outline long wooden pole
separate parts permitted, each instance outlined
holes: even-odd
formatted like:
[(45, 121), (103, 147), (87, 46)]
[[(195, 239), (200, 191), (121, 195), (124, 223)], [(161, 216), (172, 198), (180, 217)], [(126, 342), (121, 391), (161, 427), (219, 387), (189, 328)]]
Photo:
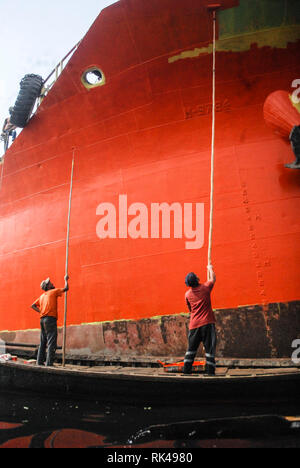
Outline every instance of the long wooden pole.
[[(69, 250), (69, 245), (70, 225), (71, 207), (72, 195), (73, 183), (74, 161), (74, 149), (73, 151), (73, 155), (71, 171), (70, 188), (69, 199), (68, 218), (67, 227), (66, 250), (66, 258), (65, 271), (65, 275), (68, 276), (68, 272)], [(63, 335), (62, 358), (62, 366), (65, 367), (65, 362), (66, 340), (66, 335), (67, 313), (67, 291), (65, 292), (64, 309), (64, 318)]]
[(208, 252), (208, 266), (212, 265), (211, 264), (212, 239), (213, 227), (213, 223), (214, 201), (214, 160), (215, 138), (215, 108), (216, 82), (215, 78), (216, 72), (216, 10), (213, 10), (213, 62), (212, 85), (212, 127), (211, 150), (211, 163), (210, 202), (210, 222), (209, 229)]

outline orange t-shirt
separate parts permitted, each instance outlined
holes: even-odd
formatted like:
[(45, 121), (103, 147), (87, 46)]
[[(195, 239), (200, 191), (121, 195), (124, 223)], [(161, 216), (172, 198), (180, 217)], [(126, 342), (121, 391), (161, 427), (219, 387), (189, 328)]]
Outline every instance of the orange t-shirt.
[(44, 292), (34, 303), (40, 310), (40, 318), (42, 318), (48, 316), (58, 318), (57, 309), (57, 297), (61, 296), (63, 294), (64, 290), (65, 289), (55, 288), (57, 289), (52, 289)]

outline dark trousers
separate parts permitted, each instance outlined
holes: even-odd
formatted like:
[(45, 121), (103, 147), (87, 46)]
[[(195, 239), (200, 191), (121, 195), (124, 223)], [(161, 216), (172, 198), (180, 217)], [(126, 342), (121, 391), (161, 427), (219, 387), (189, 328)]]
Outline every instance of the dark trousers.
[(208, 324), (203, 326), (189, 331), (188, 340), (188, 350), (185, 355), (184, 364), (184, 373), (191, 373), (194, 360), (199, 346), (202, 341), (205, 351), (206, 362), (205, 373), (212, 375), (216, 374), (215, 373), (215, 361), (216, 341), (217, 343), (216, 337), (215, 324)]
[[(41, 329), (40, 344), (37, 357), (37, 364), (42, 365), (46, 362), (46, 366), (52, 366), (54, 361), (56, 349), (57, 349), (57, 319), (54, 317), (48, 317), (46, 316), (41, 319), (40, 323)], [(46, 353), (46, 346), (47, 348), (47, 356)]]

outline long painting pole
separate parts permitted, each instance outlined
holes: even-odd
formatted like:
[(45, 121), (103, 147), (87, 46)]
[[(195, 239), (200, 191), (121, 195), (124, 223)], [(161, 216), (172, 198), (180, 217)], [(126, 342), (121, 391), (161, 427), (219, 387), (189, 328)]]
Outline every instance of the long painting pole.
[(216, 108), (215, 104), (216, 86), (216, 10), (221, 6), (218, 4), (208, 6), (210, 11), (211, 10), (213, 14), (213, 59), (212, 82), (212, 127), (211, 150), (211, 169), (210, 192), (210, 212), (208, 248), (208, 266), (211, 266), (212, 238), (213, 230), (213, 223), (214, 201), (214, 167), (215, 145), (215, 112)]
[[(66, 258), (65, 271), (65, 275), (68, 276), (68, 272), (69, 250), (69, 246), (70, 224), (71, 209), (72, 195), (73, 183), (74, 161), (74, 152), (73, 150), (73, 155), (71, 171), (70, 188), (69, 199), (68, 218), (67, 227), (66, 250)], [(65, 367), (65, 362), (66, 340), (66, 335), (67, 313), (67, 291), (65, 292), (64, 309), (64, 318), (63, 335), (62, 358), (62, 366)]]

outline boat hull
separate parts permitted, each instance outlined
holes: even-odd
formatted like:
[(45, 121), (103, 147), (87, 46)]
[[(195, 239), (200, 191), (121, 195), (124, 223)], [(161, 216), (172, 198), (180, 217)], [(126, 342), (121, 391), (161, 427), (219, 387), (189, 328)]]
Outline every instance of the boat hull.
[[(67, 353), (76, 356), (99, 356), (107, 359), (125, 355), (129, 357), (150, 356), (166, 356), (183, 357), (186, 351), (189, 320), (189, 314), (179, 314), (136, 320), (121, 320), (114, 322), (110, 322), (73, 325), (68, 326), (67, 339)], [(269, 304), (268, 307), (259, 306), (240, 307), (236, 309), (227, 309), (215, 310), (218, 345), (217, 357), (244, 358), (291, 358), (293, 351), (298, 357), (297, 331), (300, 327), (300, 304), (298, 300), (288, 303), (281, 303)], [(40, 329), (11, 332), (0, 332), (0, 338), (5, 343), (19, 343), (38, 344), (40, 337)], [(62, 346), (63, 336), (63, 330), (61, 326), (58, 330), (58, 345)], [(197, 356), (204, 356), (204, 352), (201, 346)]]
[(0, 381), (2, 390), (26, 391), (55, 396), (92, 398), (96, 400), (101, 398), (106, 401), (114, 401), (130, 403), (145, 402), (166, 405), (176, 402), (179, 398), (188, 405), (204, 400), (231, 399), (264, 400), (271, 398), (282, 398), (292, 400), (298, 398), (298, 387), (300, 379), (300, 371), (296, 369), (283, 373), (277, 373), (262, 375), (252, 375), (236, 376), (225, 376), (207, 377), (200, 375), (184, 376), (153, 373), (135, 374), (125, 369), (110, 371), (106, 369), (95, 371), (87, 369), (48, 368), (16, 363), (5, 363), (0, 365)]
[[(49, 276), (57, 287), (61, 286), (65, 265), (66, 237), (71, 161), (75, 157), (75, 166), (70, 230), (68, 316), (68, 349), (93, 352), (179, 355), (184, 352), (187, 332), (184, 277), (190, 271), (198, 272), (201, 280), (206, 280), (210, 184), (211, 106), (212, 57), (211, 50), (212, 19), (204, 1), (188, 0), (183, 6), (181, 0), (122, 0), (101, 13), (36, 113), (6, 154), (1, 176), (0, 225), (1, 236), (0, 259), (3, 274), (0, 296), (0, 337), (5, 341), (37, 340), (40, 320), (30, 306), (40, 293), (40, 281)], [(300, 334), (299, 315), (299, 214), (300, 172), (287, 170), (283, 165), (293, 158), (289, 142), (274, 133), (264, 122), (263, 105), (268, 95), (278, 89), (292, 90), (291, 85), (299, 73), (299, 28), (292, 10), (283, 18), (283, 12), (273, 11), (272, 2), (264, 0), (261, 23), (251, 22), (256, 13), (252, 1), (225, 0), (218, 14), (216, 92), (215, 191), (213, 246), (212, 260), (218, 277), (211, 299), (218, 319), (219, 355), (224, 356), (291, 356), (292, 343)], [(174, 204), (182, 210), (188, 205), (195, 211), (199, 206), (200, 223), (192, 239), (188, 237), (182, 222), (180, 233), (170, 219), (170, 235), (163, 232), (163, 219), (157, 233), (152, 226), (152, 207), (157, 204)], [(99, 67), (105, 76), (104, 85), (86, 89), (82, 83), (82, 74), (93, 65)], [(104, 225), (104, 204), (116, 214)], [(138, 205), (147, 217), (139, 220), (133, 214)], [(59, 327), (63, 322), (63, 306), (59, 303)]]

